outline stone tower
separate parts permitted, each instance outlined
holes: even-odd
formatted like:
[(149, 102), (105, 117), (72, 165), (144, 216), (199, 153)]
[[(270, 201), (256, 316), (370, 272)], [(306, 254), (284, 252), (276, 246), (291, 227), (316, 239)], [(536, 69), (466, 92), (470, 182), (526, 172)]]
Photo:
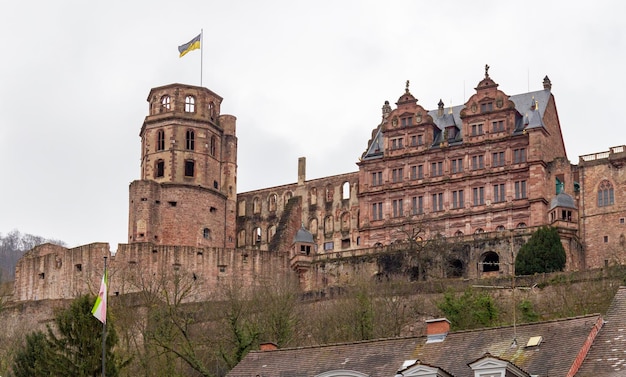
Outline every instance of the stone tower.
[(140, 132), (141, 142), (141, 179), (131, 182), (129, 192), (129, 243), (146, 242), (167, 245), (222, 247), (231, 248), (235, 246), (236, 172), (237, 145), (236, 130), (236, 118), (231, 115), (221, 115), (220, 110), (222, 98), (207, 88), (180, 84), (172, 84), (151, 89), (148, 98), (149, 110)]

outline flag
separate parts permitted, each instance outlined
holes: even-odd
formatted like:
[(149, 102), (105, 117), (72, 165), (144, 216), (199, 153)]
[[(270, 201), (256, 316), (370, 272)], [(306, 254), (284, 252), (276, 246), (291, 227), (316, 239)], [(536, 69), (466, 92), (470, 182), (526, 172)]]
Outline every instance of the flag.
[(108, 283), (107, 274), (106, 268), (103, 276), (99, 293), (91, 313), (95, 316), (94, 317), (101, 321), (102, 323), (106, 323), (107, 301), (107, 297), (108, 291), (107, 287)]
[(182, 57), (189, 52), (196, 49), (200, 49), (201, 45), (201, 35), (203, 34), (200, 34), (187, 43), (177, 47), (180, 54), (180, 57)]

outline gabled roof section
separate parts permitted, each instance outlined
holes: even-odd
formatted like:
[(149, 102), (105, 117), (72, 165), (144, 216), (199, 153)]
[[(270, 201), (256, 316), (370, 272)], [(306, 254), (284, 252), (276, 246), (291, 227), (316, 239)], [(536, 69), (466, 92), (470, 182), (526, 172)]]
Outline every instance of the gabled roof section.
[(382, 123), (374, 132), (374, 137), (372, 138), (367, 150), (362, 156), (362, 160), (366, 160), (370, 159), (381, 158), (383, 157), (383, 148), (384, 150), (382, 127)]
[[(232, 376), (308, 376), (312, 377), (325, 372), (341, 369), (355, 371), (373, 377), (379, 376), (384, 377), (394, 376), (407, 360), (420, 360), (423, 364), (440, 369), (455, 377), (474, 377), (474, 371), (467, 365), (483, 357), (487, 351), (495, 358), (507, 361), (531, 375), (558, 377), (565, 377), (579, 357), (584, 354), (583, 349), (592, 332), (603, 321), (599, 315), (594, 315), (561, 320), (530, 324), (518, 325), (515, 330), (511, 327), (504, 327), (449, 333), (444, 342), (426, 344), (426, 336), (416, 337), (389, 339), (286, 349), (262, 352), (256, 351), (251, 352), (227, 375)], [(544, 340), (538, 347), (524, 347), (530, 337), (541, 335)]]

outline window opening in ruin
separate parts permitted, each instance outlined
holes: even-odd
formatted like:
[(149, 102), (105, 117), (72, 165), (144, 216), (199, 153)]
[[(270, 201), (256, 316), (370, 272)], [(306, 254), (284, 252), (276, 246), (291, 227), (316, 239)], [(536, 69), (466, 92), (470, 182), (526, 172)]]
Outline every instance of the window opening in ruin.
[(261, 229), (260, 227), (256, 227), (253, 231), (253, 245), (259, 245), (261, 242), (262, 238), (262, 234)]
[(273, 225), (269, 227), (267, 233), (267, 237), (268, 241), (271, 241), (276, 233), (276, 227), (277, 226)]
[(162, 130), (158, 130), (157, 133), (157, 145), (156, 147), (157, 151), (161, 151), (165, 149), (165, 132)]
[(482, 255), (480, 264), (482, 265), (482, 272), (486, 272), (499, 271), (499, 267), (500, 263), (499, 260), (499, 256), (497, 253), (490, 251)]
[(204, 228), (202, 232), (204, 240), (205, 239), (210, 239), (210, 232), (209, 228)]
[(361, 238), (359, 235), (356, 239), (356, 243), (357, 245), (361, 245)]
[(195, 112), (195, 98), (192, 96), (186, 96), (185, 101), (185, 112)]
[(171, 207), (175, 207), (177, 206), (177, 202), (175, 201), (168, 201), (168, 203)]
[(348, 238), (346, 238), (341, 240), (341, 245), (342, 249), (346, 249), (350, 247), (350, 239)]
[(46, 278), (45, 277), (45, 272), (44, 274), (43, 272), (39, 274), (39, 278), (42, 279)]
[(246, 245), (246, 231), (244, 230), (242, 230), (238, 232), (237, 239), (237, 245), (238, 247), (242, 247)]
[(161, 203), (160, 200), (155, 200), (155, 204), (160, 204)]
[(502, 225), (500, 225), (496, 227), (496, 231), (505, 231), (505, 227)]
[(333, 187), (329, 185), (330, 186), (327, 186), (325, 191), (326, 195), (326, 201), (328, 202), (332, 202), (333, 200)]
[(161, 159), (160, 159), (156, 161), (155, 178), (159, 178), (164, 176), (164, 161)]
[(211, 120), (213, 120), (215, 116), (215, 105), (213, 101), (210, 101), (208, 105), (208, 106), (209, 113)]
[(484, 229), (483, 228), (480, 228), (476, 229), (474, 233), (477, 234), (479, 234), (484, 233)]
[(350, 227), (350, 216), (349, 212), (345, 212), (341, 217), (341, 226), (342, 230), (347, 231), (349, 231)]
[(194, 150), (195, 148), (195, 132), (192, 130), (187, 130), (186, 133), (186, 149), (189, 150)]
[(465, 235), (464, 234), (461, 230), (457, 230), (459, 231), (456, 231), (454, 235), (458, 237), (461, 236)]
[(238, 216), (245, 216), (246, 214), (246, 202), (245, 200), (241, 200), (238, 204)]
[(161, 105), (162, 109), (169, 110), (170, 110), (170, 106), (171, 102), (169, 95), (164, 95), (161, 99)]
[(214, 157), (216, 153), (216, 140), (215, 136), (211, 136), (210, 143), (210, 155)]
[(345, 200), (350, 198), (350, 183), (348, 182), (344, 182), (342, 186), (342, 199)]
[(329, 234), (333, 232), (334, 230), (334, 220), (332, 215), (328, 215), (330, 216), (326, 216), (324, 220), (324, 232), (327, 234)]
[(218, 210), (216, 209), (218, 208), (214, 207), (211, 206), (209, 210), (211, 214), (212, 213), (214, 213)]
[(77, 272), (81, 272), (82, 270), (82, 264), (75, 264), (75, 268)]
[(185, 160), (185, 170), (184, 172), (186, 177), (192, 177), (194, 176), (194, 172), (195, 164), (194, 160)]
[(462, 261), (458, 259), (453, 259), (448, 262), (447, 277), (463, 277), (464, 271), (464, 265)]
[(269, 211), (271, 212), (275, 212), (277, 208), (277, 195), (275, 194), (270, 194), (269, 198), (268, 199), (268, 203)]
[(261, 210), (260, 205), (259, 198), (255, 197), (253, 200), (253, 213), (256, 214), (260, 213)]
[(219, 271), (220, 273), (224, 273), (226, 270), (226, 265), (219, 265), (218, 268), (219, 266)]
[(608, 243), (609, 238), (608, 236), (604, 236), (603, 238), (603, 242), (606, 243)]
[(143, 197), (142, 196), (141, 201), (147, 201), (147, 198)]
[(598, 190), (598, 196), (597, 203), (598, 207), (609, 206), (614, 204), (614, 192), (613, 185), (607, 180), (603, 180), (600, 184)]

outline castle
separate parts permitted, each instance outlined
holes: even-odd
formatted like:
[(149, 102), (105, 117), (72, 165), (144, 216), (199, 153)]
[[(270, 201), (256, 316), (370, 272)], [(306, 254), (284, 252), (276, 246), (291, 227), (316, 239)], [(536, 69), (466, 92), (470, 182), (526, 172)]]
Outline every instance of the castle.
[[(358, 163), (358, 171), (307, 181), (305, 158), (298, 160), (297, 182), (238, 194), (236, 117), (220, 113), (222, 97), (206, 88), (175, 83), (152, 89), (148, 95), (149, 111), (141, 128), (141, 178), (130, 184), (128, 239), (110, 259), (110, 293), (123, 294), (137, 291), (148, 278), (183, 272), (194, 279), (196, 300), (209, 297), (220, 282), (234, 279), (246, 284), (279, 276), (296, 276), (304, 290), (319, 290), (347, 281), (356, 271), (372, 275), (390, 272), (379, 256), (417, 248), (432, 239), (445, 240), (447, 246), (429, 272), (406, 255), (397, 262), (406, 266), (400, 271), (415, 280), (427, 276), (477, 278), (511, 273), (516, 252), (538, 226), (556, 226), (566, 251), (568, 270), (599, 268), (612, 263), (624, 263), (626, 223), (626, 146), (580, 157), (578, 165), (572, 165), (567, 157), (551, 84), (546, 75), (541, 90), (515, 95), (506, 94), (490, 76), (486, 65), (484, 76), (464, 104), (447, 108), (441, 100), (437, 109), (423, 109), (407, 84), (394, 106), (384, 102), (382, 114)], [(69, 249), (53, 245), (42, 245), (26, 253), (17, 265), (14, 297), (17, 301), (72, 297), (98, 286), (105, 256), (110, 256), (109, 244), (96, 243)]]

